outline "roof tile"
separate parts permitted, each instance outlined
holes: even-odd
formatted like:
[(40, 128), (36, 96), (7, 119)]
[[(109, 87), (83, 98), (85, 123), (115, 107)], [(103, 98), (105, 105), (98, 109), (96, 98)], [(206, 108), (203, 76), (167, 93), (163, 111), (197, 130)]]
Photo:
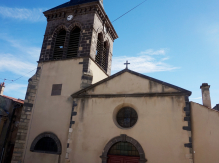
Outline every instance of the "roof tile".
[(1, 96), (14, 101), (15, 102), (17, 102), (21, 104), (24, 104), (24, 100), (18, 99), (11, 97), (3, 95), (1, 95)]

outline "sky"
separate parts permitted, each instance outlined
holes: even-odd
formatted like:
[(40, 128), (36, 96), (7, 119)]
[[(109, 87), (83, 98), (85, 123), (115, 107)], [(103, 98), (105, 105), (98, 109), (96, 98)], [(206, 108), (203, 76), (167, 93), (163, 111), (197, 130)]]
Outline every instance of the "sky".
[[(190, 101), (193, 101), (202, 104), (201, 93), (200, 87), (202, 83), (207, 83), (212, 86), (210, 88), (212, 107), (219, 103), (219, 12), (218, 8), (219, 4), (219, 0), (148, 0), (137, 8), (112, 24), (120, 37), (114, 43), (113, 53), (112, 74), (113, 74), (125, 68), (124, 63), (127, 59), (130, 62), (129, 69), (169, 83), (191, 91)], [(68, 1), (65, 0), (39, 0), (35, 1), (25, 0), (11, 0), (7, 1), (0, 1), (0, 83), (7, 79), (4, 94), (16, 98), (24, 99), (27, 87), (28, 80), (35, 72), (40, 53), (47, 22), (42, 12)], [(144, 0), (104, 0), (104, 7), (107, 14), (111, 22)], [(18, 79), (13, 82), (9, 80)]]

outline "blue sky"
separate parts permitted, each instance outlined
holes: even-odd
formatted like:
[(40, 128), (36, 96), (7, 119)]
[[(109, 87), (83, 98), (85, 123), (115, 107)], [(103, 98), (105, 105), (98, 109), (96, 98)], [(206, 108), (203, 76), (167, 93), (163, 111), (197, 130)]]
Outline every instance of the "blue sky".
[[(219, 4), (219, 0), (186, 0), (182, 1), (176, 0), (147, 0), (144, 4), (139, 7), (117, 21), (113, 23), (119, 37), (114, 43), (112, 72), (115, 73), (125, 68), (123, 64), (127, 59), (131, 64), (130, 69), (186, 89), (192, 91), (191, 101), (202, 103), (200, 85), (208, 82), (211, 86), (210, 90), (211, 94), (212, 104), (214, 106), (219, 103), (219, 72), (219, 12), (218, 8)], [(4, 94), (12, 97), (24, 99), (27, 85), (27, 81), (33, 74), (39, 57), (46, 25), (46, 20), (41, 12), (66, 2), (65, 0), (40, 0), (36, 1), (22, 0), (11, 0), (9, 1), (0, 1), (0, 72), (0, 81), (2, 82), (4, 78), (13, 80), (21, 76), (25, 76), (14, 82), (6, 81), (6, 86)], [(112, 21), (136, 5), (144, 0), (104, 0), (104, 7), (109, 17)]]

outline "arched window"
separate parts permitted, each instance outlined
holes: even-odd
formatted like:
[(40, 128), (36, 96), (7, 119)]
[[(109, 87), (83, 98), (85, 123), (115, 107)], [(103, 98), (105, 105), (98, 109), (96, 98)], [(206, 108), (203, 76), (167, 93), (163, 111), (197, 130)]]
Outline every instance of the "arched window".
[(95, 62), (99, 65), (101, 66), (102, 59), (103, 45), (103, 40), (101, 32), (100, 34), (99, 32), (97, 42), (96, 53)]
[(132, 156), (139, 157), (139, 153), (135, 146), (132, 144), (128, 142), (117, 142), (119, 143), (114, 144), (110, 149), (108, 153), (108, 155), (117, 155), (128, 156)]
[(108, 65), (108, 60), (109, 46), (107, 41), (104, 42), (103, 50), (103, 54), (101, 67), (106, 71), (107, 71)]
[(57, 35), (56, 42), (55, 41), (55, 46), (54, 50), (53, 59), (61, 59), (63, 55), (64, 47), (65, 40), (66, 34), (66, 33), (65, 29), (61, 29)]
[(61, 154), (61, 144), (58, 138), (55, 134), (51, 133), (43, 133), (41, 134), (35, 138), (31, 146), (31, 149), (29, 149), (33, 152), (45, 153), (56, 154)]
[(68, 47), (67, 58), (77, 57), (78, 48), (79, 44), (80, 36), (80, 32), (81, 32), (80, 28), (77, 27), (73, 29), (70, 34), (70, 38)]
[(103, 38), (101, 33), (99, 33), (98, 36), (96, 51), (96, 53), (95, 62), (100, 66), (106, 71), (107, 71), (108, 65), (108, 60), (109, 46), (107, 41), (105, 42), (103, 42)]
[(35, 146), (34, 150), (37, 151), (53, 152), (57, 152), (58, 150), (56, 142), (51, 138), (49, 137), (44, 137), (40, 139)]

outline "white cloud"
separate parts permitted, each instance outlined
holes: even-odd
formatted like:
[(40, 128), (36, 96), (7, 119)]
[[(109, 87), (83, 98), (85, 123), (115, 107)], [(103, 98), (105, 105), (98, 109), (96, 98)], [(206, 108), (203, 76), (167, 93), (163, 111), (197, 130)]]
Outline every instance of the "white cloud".
[(150, 55), (162, 55), (166, 54), (166, 51), (164, 50), (159, 50), (155, 51), (151, 49), (144, 51), (144, 54), (142, 51), (139, 55), (132, 57), (125, 56), (115, 57), (113, 59), (112, 72), (114, 73), (121, 70), (125, 68), (124, 62), (128, 60), (131, 64), (129, 65), (129, 69), (136, 71), (140, 73), (147, 73), (165, 71), (169, 71), (180, 68), (178, 67), (172, 66), (164, 62), (165, 61), (169, 59), (169, 58), (165, 56), (165, 57), (162, 58), (154, 56), (153, 57)]
[(141, 52), (138, 54), (145, 55), (165, 55), (167, 50), (165, 49), (155, 50), (151, 49), (147, 49), (147, 50)]
[[(18, 77), (21, 76), (28, 77), (28, 78), (35, 73), (35, 70), (37, 66), (37, 62), (36, 61), (38, 60), (40, 53), (40, 48), (36, 47), (28, 46), (29, 42), (28, 44), (27, 41), (23, 40), (17, 40), (12, 38), (6, 34), (4, 34), (0, 33), (0, 39), (1, 39), (8, 44), (6, 44), (11, 50), (12, 48), (12, 52), (5, 52), (9, 50), (7, 49), (4, 53), (4, 48), (1, 50), (0, 55), (0, 73), (1, 71), (3, 76), (7, 76), (8, 75), (3, 73), (7, 73), (11, 72), (15, 74), (19, 75), (19, 76), (15, 76), (13, 80)], [(13, 52), (13, 56), (12, 54)]]
[(0, 33), (0, 39), (1, 39), (9, 43), (10, 45), (11, 46), (15, 48), (21, 52), (23, 52), (19, 54), (20, 58), (22, 54), (24, 54), (26, 59), (27, 58), (37, 61), (35, 60), (38, 60), (40, 54), (41, 48), (37, 47), (27, 46), (27, 43), (23, 40), (17, 40), (12, 38), (6, 34), (4, 34)]
[(4, 95), (6, 93), (7, 95), (7, 93), (16, 91), (18, 93), (25, 94), (26, 93), (27, 85), (23, 84), (20, 84), (13, 83), (6, 85), (4, 92)]
[[(26, 74), (30, 71), (35, 69), (36, 67), (36, 65), (32, 63), (27, 61), (23, 61), (16, 57), (10, 54), (0, 54), (0, 71), (4, 72), (5, 71), (9, 71), (14, 73), (17, 74), (28, 77), (30, 77), (30, 74)], [(34, 73), (33, 71), (32, 75)]]
[(33, 9), (21, 8), (12, 8), (0, 6), (0, 15), (3, 17), (7, 18), (11, 18), (21, 20), (25, 20), (33, 22), (43, 21), (47, 20), (46, 19), (43, 14), (43, 9), (37, 8)]

